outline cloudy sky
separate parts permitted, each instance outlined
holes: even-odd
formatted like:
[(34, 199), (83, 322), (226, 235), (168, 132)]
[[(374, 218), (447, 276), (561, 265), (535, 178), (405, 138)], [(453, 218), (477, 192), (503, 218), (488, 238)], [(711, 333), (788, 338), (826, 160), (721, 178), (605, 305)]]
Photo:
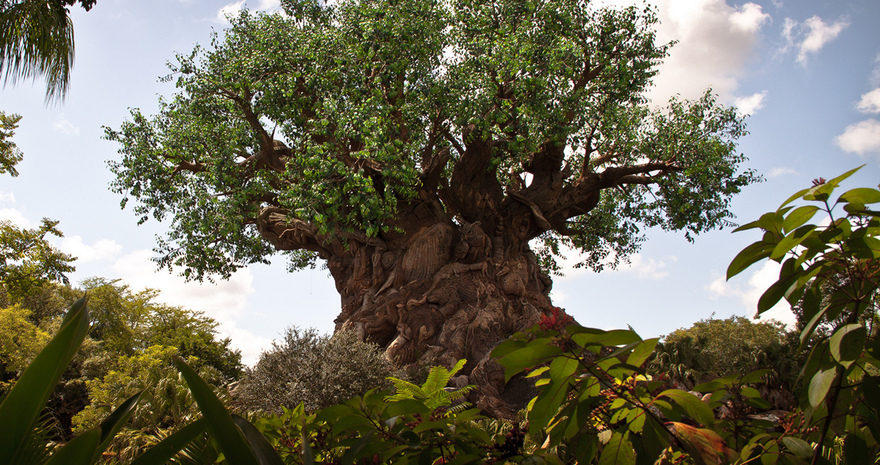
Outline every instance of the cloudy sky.
[[(74, 283), (93, 276), (124, 280), (136, 291), (148, 287), (161, 290), (161, 301), (206, 312), (221, 323), (221, 330), (251, 363), (289, 324), (331, 331), (340, 301), (327, 271), (317, 269), (288, 274), (281, 259), (273, 266), (252, 266), (227, 281), (210, 284), (183, 283), (182, 278), (154, 269), (152, 247), (165, 225), (152, 222), (139, 227), (131, 211), (119, 209), (120, 198), (107, 190), (111, 177), (105, 162), (117, 157), (115, 144), (102, 140), (102, 126), (118, 127), (133, 107), (153, 114), (159, 95), (171, 95), (174, 86), (158, 82), (176, 53), (189, 53), (196, 43), (208, 45), (212, 31), (223, 32), (225, 15), (243, 8), (277, 10), (277, 1), (154, 0), (150, 1), (101, 0), (90, 13), (73, 8), (77, 51), (69, 98), (61, 105), (44, 106), (42, 81), (0, 89), (0, 110), (24, 116), (14, 140), (25, 155), (18, 178), (0, 177), (0, 216), (26, 228), (38, 225), (42, 216), (58, 220), (66, 236), (55, 244), (77, 257)], [(657, 0), (661, 41), (677, 41), (649, 96), (660, 104), (673, 94), (696, 98), (710, 85), (724, 102), (747, 114), (750, 134), (740, 141), (740, 150), (750, 159), (747, 166), (763, 173), (767, 182), (747, 188), (732, 204), (740, 222), (751, 221), (818, 177), (829, 178), (865, 163), (848, 186), (876, 186), (880, 179), (880, 30), (876, 27), (880, 6), (876, 0), (772, 0), (742, 3), (720, 0)], [(554, 280), (553, 300), (586, 325), (603, 328), (634, 327), (644, 338), (661, 335), (709, 316), (753, 315), (758, 297), (779, 272), (770, 265), (754, 268), (727, 283), (723, 278), (728, 263), (741, 248), (758, 239), (755, 232), (736, 233), (725, 230), (699, 236), (693, 245), (677, 234), (648, 231), (648, 242), (627, 267), (599, 274), (574, 269)], [(779, 307), (771, 315), (783, 321), (792, 321), (789, 310)]]

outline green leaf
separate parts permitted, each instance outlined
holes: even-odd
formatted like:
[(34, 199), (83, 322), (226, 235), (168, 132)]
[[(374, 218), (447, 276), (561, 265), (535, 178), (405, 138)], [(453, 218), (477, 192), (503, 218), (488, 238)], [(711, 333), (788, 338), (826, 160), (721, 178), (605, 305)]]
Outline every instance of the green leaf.
[(198, 374), (179, 357), (176, 357), (175, 364), (185, 380), (202, 414), (208, 420), (208, 428), (226, 459), (233, 465), (258, 465), (257, 461), (241, 431), (234, 422), (231, 416), (206, 382), (200, 378)]
[(610, 439), (603, 449), (599, 461), (599, 465), (627, 465), (636, 463), (636, 457), (634, 449), (626, 436), (618, 432), (614, 432)]
[(96, 452), (101, 438), (101, 431), (100, 427), (96, 427), (90, 429), (74, 438), (51, 456), (45, 465), (90, 465), (97, 462)]
[(208, 428), (208, 424), (206, 418), (201, 418), (187, 425), (148, 449), (143, 453), (132, 461), (131, 465), (164, 465), (197, 437), (206, 432)]
[(96, 451), (95, 461), (97, 462), (99, 455), (105, 451), (115, 436), (134, 412), (137, 405), (143, 392), (141, 391), (129, 398), (118, 407), (106, 418), (100, 423), (101, 435), (101, 441)]
[(753, 264), (770, 256), (775, 246), (775, 243), (767, 242), (762, 240), (754, 243), (748, 246), (737, 254), (728, 267), (726, 279), (728, 280), (745, 270)]
[(757, 307), (757, 316), (769, 310), (779, 302), (779, 301), (796, 287), (798, 283), (799, 273), (794, 273), (783, 276), (766, 290), (759, 299)]
[(880, 202), (880, 191), (872, 188), (856, 188), (846, 192), (839, 197), (839, 201), (844, 201), (850, 203), (855, 203), (865, 205)]
[(865, 440), (853, 432), (846, 433), (844, 440), (844, 453), (845, 463), (850, 464), (866, 464), (874, 462), (875, 464), (876, 454), (870, 454), (867, 444)]
[(539, 339), (534, 341), (521, 349), (516, 350), (507, 354), (497, 361), (505, 368), (505, 381), (509, 381), (512, 377), (527, 368), (530, 368), (550, 360), (563, 351), (558, 347), (551, 344), (550, 340)]
[(546, 388), (543, 388), (535, 400), (533, 405), (529, 409), (528, 417), (532, 434), (537, 434), (544, 426), (549, 424), (551, 419), (555, 416), (563, 402), (566, 398), (570, 384), (569, 379), (559, 381), (551, 381)]
[(829, 340), (830, 350), (832, 357), (846, 367), (859, 357), (863, 351), (867, 335), (865, 327), (860, 324), (848, 324), (837, 329), (833, 334)]
[(641, 339), (634, 331), (626, 330), (612, 330), (610, 331), (602, 331), (594, 333), (581, 333), (572, 335), (572, 340), (582, 347), (586, 347), (589, 345), (616, 346), (633, 343), (642, 341)]
[(788, 450), (792, 452), (795, 456), (806, 459), (811, 457), (813, 453), (813, 450), (810, 444), (799, 438), (791, 436), (785, 436), (780, 440)]
[(790, 232), (803, 225), (812, 218), (819, 209), (819, 207), (812, 205), (808, 205), (799, 207), (789, 213), (785, 218), (783, 224), (783, 232)]
[(386, 416), (390, 417), (413, 414), (417, 413), (423, 415), (430, 414), (431, 410), (423, 401), (412, 399), (405, 399), (395, 402), (389, 403), (384, 412)]
[(643, 341), (634, 347), (627, 359), (626, 363), (632, 366), (641, 367), (642, 365), (653, 352), (660, 338), (652, 338)]
[(813, 377), (810, 383), (808, 391), (810, 405), (815, 408), (824, 402), (826, 396), (836, 376), (836, 367), (823, 370), (819, 370)]
[(714, 415), (711, 409), (698, 397), (686, 391), (675, 389), (669, 389), (659, 394), (654, 398), (667, 397), (677, 405), (681, 407), (687, 415), (702, 424), (707, 426), (714, 424)]
[(238, 415), (233, 414), (232, 419), (242, 432), (250, 445), (255, 457), (260, 465), (284, 465), (283, 461), (276, 451), (261, 432), (252, 424), (244, 418)]
[(817, 228), (814, 224), (800, 227), (783, 238), (774, 248), (769, 257), (772, 260), (777, 260), (777, 261), (810, 236), (808, 235)]
[(0, 464), (14, 463), (20, 448), (24, 445), (47, 401), (73, 357), (87, 335), (89, 322), (87, 303), (87, 297), (83, 297), (74, 304), (65, 316), (61, 327), (58, 332), (39, 353), (25, 370), (0, 404)]
[(549, 374), (552, 380), (556, 382), (564, 381), (573, 375), (577, 370), (579, 366), (579, 360), (563, 355), (555, 358), (551, 361)]

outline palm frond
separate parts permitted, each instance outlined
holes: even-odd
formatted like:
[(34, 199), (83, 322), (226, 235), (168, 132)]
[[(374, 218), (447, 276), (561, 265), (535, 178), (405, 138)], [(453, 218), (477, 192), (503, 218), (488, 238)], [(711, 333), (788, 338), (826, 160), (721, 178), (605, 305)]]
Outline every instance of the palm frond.
[(11, 2), (0, 10), (0, 71), (4, 76), (4, 85), (42, 76), (46, 79), (47, 87), (46, 100), (50, 101), (57, 98), (62, 99), (68, 91), (70, 74), (74, 58), (74, 35), (72, 22), (66, 8), (59, 3), (35, 0), (21, 0)]

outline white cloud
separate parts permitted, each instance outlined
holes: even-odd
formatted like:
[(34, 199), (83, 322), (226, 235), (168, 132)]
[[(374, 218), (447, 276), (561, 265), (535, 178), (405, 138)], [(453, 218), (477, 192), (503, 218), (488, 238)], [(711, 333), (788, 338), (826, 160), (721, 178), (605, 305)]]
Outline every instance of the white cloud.
[[(242, 0), (237, 2), (231, 3), (224, 6), (217, 11), (216, 20), (222, 23), (228, 23), (227, 16), (236, 16), (241, 10), (245, 9), (249, 6), (246, 0)], [(257, 11), (265, 11), (280, 9), (280, 0), (258, 0), (258, 6), (254, 9)]]
[(736, 8), (730, 6), (723, 0), (657, 0), (660, 23), (658, 30), (658, 41), (663, 42), (674, 40), (679, 41), (671, 50), (670, 55), (659, 69), (659, 74), (654, 80), (655, 86), (648, 95), (657, 105), (665, 102), (670, 96), (679, 94), (686, 98), (698, 98), (709, 86), (725, 100), (732, 100), (732, 95), (739, 85), (738, 78), (742, 73), (747, 61), (752, 57), (762, 26), (770, 20), (770, 15), (763, 12), (760, 6), (750, 2)]
[(80, 129), (66, 118), (64, 115), (60, 115), (53, 123), (53, 129), (58, 132), (65, 135), (74, 135), (78, 136), (80, 133)]
[(170, 305), (181, 306), (192, 310), (201, 311), (218, 322), (219, 336), (231, 338), (233, 347), (242, 351), (244, 363), (253, 363), (262, 351), (268, 348), (270, 340), (256, 336), (248, 330), (238, 327), (236, 320), (248, 309), (248, 296), (254, 292), (252, 273), (247, 269), (240, 270), (229, 279), (213, 283), (186, 282), (184, 278), (166, 271), (157, 271), (155, 263), (150, 260), (152, 252), (148, 250), (140, 250), (120, 257), (111, 267), (114, 273), (135, 290), (147, 288), (162, 290), (156, 301)]
[(857, 109), (861, 112), (866, 113), (880, 113), (880, 87), (879, 87), (861, 96), (861, 99), (857, 105)]
[(752, 115), (759, 110), (763, 108), (765, 99), (767, 94), (767, 90), (762, 92), (756, 93), (749, 96), (735, 99), (734, 103), (741, 115)]
[(0, 203), (16, 204), (15, 203), (15, 198), (13, 193), (11, 192), (7, 193), (7, 192), (0, 191)]
[(788, 45), (786, 48), (793, 46), (798, 49), (797, 62), (806, 65), (809, 56), (817, 54), (825, 45), (836, 38), (849, 24), (842, 20), (837, 21), (832, 24), (827, 24), (818, 16), (814, 16), (799, 24), (797, 21), (786, 17), (783, 32), (783, 36), (786, 40)]
[(32, 228), (33, 224), (19, 211), (13, 208), (2, 208), (0, 211), (0, 220), (5, 221), (9, 221), (14, 225), (20, 228)]
[[(757, 304), (761, 296), (779, 277), (780, 264), (768, 260), (758, 269), (752, 272), (745, 286), (733, 284), (721, 276), (714, 280), (705, 288), (713, 298), (730, 297), (738, 299), (743, 306), (744, 313), (748, 316), (754, 318), (757, 310)], [(796, 318), (787, 301), (783, 299), (759, 318), (763, 320), (774, 319), (791, 326), (796, 323)], [(742, 278), (734, 278), (734, 282), (738, 282)]]
[(873, 119), (869, 119), (849, 126), (845, 129), (844, 133), (837, 137), (836, 141), (839, 147), (848, 152), (853, 152), (863, 156), (868, 153), (880, 153), (880, 121)]
[(86, 263), (111, 260), (118, 256), (122, 250), (122, 246), (114, 241), (107, 239), (101, 239), (90, 245), (85, 244), (81, 236), (72, 236), (63, 238), (60, 243), (59, 248), (64, 252), (77, 257), (77, 263)]
[(770, 170), (767, 177), (773, 178), (791, 174), (797, 174), (797, 171), (791, 168), (783, 167), (778, 167)]

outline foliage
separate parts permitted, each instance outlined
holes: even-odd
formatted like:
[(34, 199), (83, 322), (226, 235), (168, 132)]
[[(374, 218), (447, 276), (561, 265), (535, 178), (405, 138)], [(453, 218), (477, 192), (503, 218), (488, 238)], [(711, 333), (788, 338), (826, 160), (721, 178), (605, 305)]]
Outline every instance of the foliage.
[(44, 76), (47, 82), (46, 101), (64, 97), (68, 90), (70, 75), (74, 57), (74, 43), (73, 26), (66, 6), (79, 3), (87, 12), (98, 0), (0, 0), (0, 71), (4, 76), (4, 82), (11, 82)]
[(21, 152), (17, 147), (15, 143), (10, 140), (22, 116), (15, 114), (8, 115), (4, 112), (0, 111), (0, 174), (8, 173), (14, 177), (18, 176), (19, 172), (15, 169), (15, 165), (22, 160), (23, 156)]
[[(89, 319), (86, 296), (76, 302), (65, 316), (60, 329), (28, 367), (15, 385), (0, 403), (0, 462), (6, 464), (89, 465), (97, 463), (102, 454), (132, 414), (140, 399), (139, 393), (124, 401), (98, 425), (85, 431), (61, 447), (54, 447), (48, 441), (45, 426), (38, 422), (40, 412), (66, 367), (87, 335)], [(133, 462), (139, 465), (158, 465), (166, 462), (192, 443), (196, 443), (203, 433), (208, 432), (213, 438), (212, 442), (232, 465), (278, 464), (281, 460), (268, 443), (247, 420), (230, 415), (205, 381), (181, 359), (177, 357), (175, 364), (189, 388), (204, 417), (168, 436)]]
[(215, 274), (226, 277), (245, 264), (263, 262), (277, 249), (292, 251), (293, 267), (308, 266), (338, 237), (361, 240), (418, 229), (411, 218), (420, 203), (431, 202), (438, 221), (479, 221), (492, 238), (501, 224), (519, 247), (536, 238), (545, 245), (542, 263), (550, 267), (563, 244), (587, 253), (586, 265), (599, 268), (638, 249), (644, 225), (686, 231), (688, 236), (730, 224), (729, 198), (759, 177), (752, 171), (737, 174), (744, 157), (735, 151), (735, 140), (746, 132), (735, 109), (720, 106), (710, 91), (696, 101), (672, 100), (667, 110), (650, 111), (643, 96), (669, 46), (655, 43), (656, 16), (650, 9), (601, 7), (579, 1), (457, 0), (453, 2), (372, 0), (335, 2), (283, 1), (286, 15), (242, 13), (212, 46), (178, 56), (169, 76), (181, 91), (150, 117), (135, 109), (118, 130), (106, 128), (106, 138), (120, 143), (120, 159), (108, 163), (116, 176), (112, 189), (123, 195), (123, 206), (133, 199), (139, 221), (171, 219), (171, 230), (157, 246), (161, 266), (180, 267), (188, 278), (200, 279)]
[[(830, 180), (816, 179), (811, 188), (804, 189), (791, 196), (774, 212), (766, 213), (758, 220), (742, 226), (738, 230), (761, 229), (764, 236), (738, 254), (728, 268), (728, 277), (734, 276), (755, 263), (767, 259), (781, 263), (779, 278), (758, 300), (758, 314), (767, 311), (783, 298), (793, 305), (798, 304), (807, 322), (800, 335), (801, 344), (809, 343), (820, 324), (830, 325), (830, 332), (813, 344), (803, 371), (805, 392), (800, 398), (807, 425), (818, 427), (819, 433), (813, 459), (815, 464), (823, 449), (832, 449), (837, 437), (850, 446), (847, 461), (863, 463), (877, 456), (880, 433), (880, 395), (878, 351), (880, 346), (876, 331), (878, 290), (880, 286), (880, 213), (868, 207), (880, 202), (880, 190), (869, 188), (853, 188), (832, 200), (832, 194), (857, 168)], [(808, 223), (818, 214), (822, 215), (817, 224)], [(801, 206), (793, 205), (798, 200), (808, 203)]]
[(760, 387), (764, 396), (779, 409), (790, 409), (794, 403), (793, 394), (800, 369), (806, 357), (804, 351), (798, 349), (800, 342), (796, 333), (786, 330), (784, 325), (776, 321), (758, 322), (737, 316), (724, 319), (708, 319), (699, 321), (689, 328), (681, 328), (669, 334), (658, 344), (654, 354), (649, 360), (648, 371), (655, 375), (662, 374), (682, 387), (689, 389), (705, 381), (734, 374), (744, 375), (762, 369), (768, 370)]
[(256, 365), (247, 370), (235, 391), (236, 398), (246, 409), (251, 411), (280, 412), (282, 408), (292, 409), (303, 402), (307, 411), (325, 408), (364, 393), (369, 389), (389, 386), (386, 378), (392, 373), (392, 366), (385, 358), (380, 348), (373, 344), (363, 342), (352, 332), (338, 332), (331, 337), (319, 335), (314, 329), (303, 330), (293, 327), (287, 329), (282, 343), (274, 342), (270, 350), (262, 353)]
[(41, 226), (33, 229), (18, 228), (8, 221), (0, 221), (0, 282), (9, 296), (14, 302), (35, 291), (50, 281), (60, 281), (67, 283), (66, 273), (74, 271), (74, 267), (70, 264), (75, 258), (59, 251), (50, 244), (46, 237), (50, 235), (60, 237), (64, 236), (56, 227), (59, 222), (43, 218)]
[[(433, 401), (439, 396), (409, 396), (401, 390), (394, 394), (372, 391), (364, 395), (310, 414), (305, 411), (302, 404), (293, 409), (284, 409), (283, 413), (258, 420), (255, 424), (269, 439), (286, 463), (393, 463), (397, 464), (418, 463), (502, 463), (506, 460), (521, 457), (523, 438), (520, 429), (498, 430), (491, 434), (485, 428), (477, 409), (446, 409), (447, 403)], [(447, 376), (449, 371), (442, 367), (433, 367), (428, 378), (438, 380)]]
[(8, 381), (7, 373), (16, 374), (23, 369), (42, 348), (49, 339), (48, 333), (33, 324), (28, 318), (30, 311), (19, 306), (12, 306), (5, 308), (0, 308), (0, 362), (2, 369), (3, 377), (0, 381)]
[(218, 370), (229, 380), (239, 379), (242, 368), (240, 352), (231, 348), (229, 339), (216, 339), (218, 322), (200, 312), (153, 302), (159, 296), (159, 292), (151, 289), (135, 292), (118, 280), (109, 280), (101, 278), (89, 278), (82, 283), (82, 290), (62, 289), (61, 293), (67, 297), (83, 290), (89, 293), (92, 322), (89, 336), (100, 341), (108, 352), (123, 355), (133, 355), (150, 347), (159, 345), (175, 347), (181, 357), (197, 357), (199, 366), (208, 365)]
[[(446, 389), (447, 385), (454, 375), (462, 369), (467, 361), (463, 359), (457, 362), (455, 366), (448, 370), (441, 366), (432, 367), (425, 382), (420, 386), (406, 380), (392, 377), (389, 378), (394, 385), (396, 392), (385, 399), (389, 401), (400, 401), (408, 399), (413, 399), (421, 401), (431, 410), (436, 410), (442, 407), (447, 407), (454, 403), (461, 401), (469, 392), (473, 390), (474, 386), (465, 386), (459, 389)], [(455, 411), (459, 411), (464, 409), (469, 405), (465, 402), (460, 402), (451, 409)]]

